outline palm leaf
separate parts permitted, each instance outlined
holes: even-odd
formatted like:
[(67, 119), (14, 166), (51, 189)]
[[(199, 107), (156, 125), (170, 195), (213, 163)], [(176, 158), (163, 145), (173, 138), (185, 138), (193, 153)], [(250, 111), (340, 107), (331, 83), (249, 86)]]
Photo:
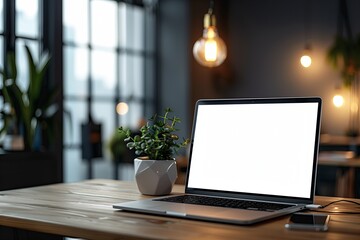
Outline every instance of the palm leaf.
[(18, 125), (22, 123), (24, 127), (23, 132), (25, 143), (25, 148), (30, 149), (32, 144), (33, 136), (34, 134), (31, 127), (31, 117), (30, 110), (26, 104), (25, 103), (23, 98), (23, 94), (18, 85), (16, 85), (14, 81), (13, 83), (7, 86), (6, 87), (8, 91), (9, 96), (11, 100), (11, 104), (14, 109), (15, 113), (16, 116), (15, 116), (18, 121)]
[(42, 105), (41, 100), (41, 93), (43, 89), (44, 85), (43, 84), (44, 79), (44, 75), (48, 67), (49, 61), (50, 59), (48, 54), (47, 53), (43, 55), (42, 56), (38, 64), (36, 63), (35, 62), (29, 47), (25, 45), (26, 52), (28, 64), (29, 74), (29, 84), (28, 88), (27, 93), (29, 99), (29, 103), (33, 104), (30, 106), (32, 114), (35, 114), (36, 110)]

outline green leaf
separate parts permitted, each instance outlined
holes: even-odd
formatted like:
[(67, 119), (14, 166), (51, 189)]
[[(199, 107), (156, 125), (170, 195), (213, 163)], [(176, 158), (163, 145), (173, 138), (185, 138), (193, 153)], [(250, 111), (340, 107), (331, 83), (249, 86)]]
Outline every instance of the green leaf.
[[(185, 147), (187, 145), (187, 141), (185, 139), (181, 142), (178, 142), (179, 138), (175, 133), (178, 129), (174, 126), (180, 122), (180, 118), (176, 117), (169, 116), (169, 113), (173, 111), (169, 108), (166, 108), (163, 116), (155, 114), (151, 117), (147, 123), (140, 128), (140, 134), (129, 140), (134, 142), (128, 142), (127, 147), (135, 148), (135, 154), (140, 155), (147, 156), (152, 159), (157, 160), (172, 159), (179, 148)], [(124, 131), (120, 126), (119, 131)]]
[(128, 142), (130, 143), (126, 143), (128, 144), (126, 145), (130, 150), (134, 148), (135, 146), (136, 145), (132, 142)]
[[(48, 67), (50, 61), (50, 57), (47, 53), (43, 54), (40, 59), (39, 64), (36, 64), (33, 57), (29, 47), (25, 45), (26, 54), (28, 63), (29, 75), (29, 84), (27, 92), (28, 97), (32, 114), (35, 114), (36, 109), (44, 110), (46, 107), (46, 101), (42, 97), (41, 93), (44, 89), (44, 85), (43, 83), (44, 79), (44, 75)], [(52, 97), (50, 91), (48, 95), (51, 99)]]
[(29, 109), (25, 103), (23, 98), (23, 94), (19, 87), (13, 82), (10, 86), (6, 86), (9, 96), (11, 100), (11, 105), (13, 106), (17, 120), (21, 122), (20, 123), (24, 125), (24, 132), (25, 148), (30, 149), (32, 145), (33, 141), (34, 131), (31, 126), (31, 120), (32, 120)]
[(7, 62), (8, 70), (8, 74), (7, 78), (12, 79), (14, 81), (16, 81), (17, 77), (17, 71), (16, 58), (14, 53), (12, 52), (10, 52), (7, 56), (8, 60)]

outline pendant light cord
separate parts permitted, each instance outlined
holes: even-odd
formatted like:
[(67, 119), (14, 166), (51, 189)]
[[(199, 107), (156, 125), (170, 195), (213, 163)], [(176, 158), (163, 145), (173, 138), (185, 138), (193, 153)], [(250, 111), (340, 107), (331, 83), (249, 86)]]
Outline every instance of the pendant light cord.
[(208, 13), (211, 14), (213, 14), (214, 10), (214, 0), (210, 0)]
[(311, 25), (310, 27), (311, 19), (311, 0), (305, 0), (304, 5), (305, 3), (304, 10), (304, 25), (305, 49), (310, 49), (310, 39)]

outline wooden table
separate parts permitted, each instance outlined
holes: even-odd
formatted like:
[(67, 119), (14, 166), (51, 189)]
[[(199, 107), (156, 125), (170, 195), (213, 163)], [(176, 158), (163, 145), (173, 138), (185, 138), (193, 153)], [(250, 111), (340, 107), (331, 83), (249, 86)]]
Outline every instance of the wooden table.
[[(107, 240), (122, 239), (342, 239), (360, 239), (360, 214), (333, 215), (329, 224), (329, 232), (317, 232), (286, 230), (284, 225), (290, 217), (286, 216), (251, 226), (242, 226), (212, 223), (208, 222), (162, 217), (118, 211), (112, 208), (112, 204), (120, 202), (139, 199), (147, 197), (140, 194), (133, 182), (126, 182), (111, 180), (90, 180), (78, 183), (58, 184), (39, 187), (5, 191), (0, 192), (0, 225), (16, 228), (78, 238)], [(327, 208), (332, 211), (336, 206), (339, 210), (356, 211), (360, 212), (360, 208), (348, 203), (344, 203)], [(323, 204), (340, 198), (316, 197), (316, 203)], [(183, 193), (183, 185), (176, 185), (174, 191)]]

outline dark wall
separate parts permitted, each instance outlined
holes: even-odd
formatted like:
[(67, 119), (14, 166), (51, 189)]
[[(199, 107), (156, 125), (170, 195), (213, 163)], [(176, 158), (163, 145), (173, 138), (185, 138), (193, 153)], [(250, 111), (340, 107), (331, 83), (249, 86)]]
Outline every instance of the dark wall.
[[(259, 97), (282, 96), (302, 96), (317, 95), (322, 97), (324, 101), (322, 132), (341, 134), (346, 131), (349, 113), (348, 92), (342, 89), (346, 101), (343, 108), (335, 108), (332, 103), (332, 98), (335, 93), (335, 85), (341, 81), (338, 71), (334, 70), (326, 60), (326, 51), (332, 43), (336, 32), (338, 12), (338, 0), (318, 0), (314, 1), (304, 0), (289, 1), (285, 0), (223, 0), (215, 2), (215, 11), (218, 21), (219, 34), (225, 41), (228, 47), (228, 57), (223, 65), (217, 68), (210, 69), (199, 66), (192, 58), (189, 62), (190, 66), (191, 106), (198, 98), (229, 97)], [(191, 24), (189, 25), (190, 37), (189, 45), (191, 46), (201, 34), (203, 14), (207, 11), (209, 0), (195, 0), (190, 3), (190, 14)], [(354, 33), (360, 33), (360, 16), (357, 12), (360, 8), (360, 1), (354, 0), (348, 0), (350, 20)], [(305, 45), (305, 25), (307, 30), (309, 43), (311, 44), (313, 64), (307, 70), (300, 65), (299, 60)]]
[[(190, 20), (189, 29), (190, 36), (188, 42), (190, 49), (189, 59), (188, 60), (190, 73), (189, 86), (190, 95), (189, 110), (189, 121), (192, 121), (194, 106), (197, 100), (205, 98), (218, 98), (227, 97), (226, 92), (235, 80), (231, 67), (232, 63), (227, 60), (220, 66), (213, 68), (204, 67), (197, 63), (192, 54), (192, 49), (195, 42), (202, 36), (203, 30), (203, 20), (204, 16), (208, 11), (209, 5), (209, 1), (205, 0), (189, 0), (189, 16)], [(220, 1), (215, 1), (214, 8), (218, 30), (220, 36), (228, 46), (229, 41), (228, 20), (230, 18), (229, 14), (229, 0), (222, 0)]]
[(159, 72), (160, 90), (161, 96), (159, 96), (160, 102), (159, 110), (170, 107), (174, 110), (174, 114), (182, 120), (180, 125), (179, 125), (181, 137), (189, 137), (190, 124), (188, 120), (189, 84), (190, 75), (189, 74), (189, 66), (188, 62), (190, 51), (187, 42), (189, 37), (188, 30), (189, 21), (188, 20), (188, 1), (170, 0), (159, 0), (159, 42), (158, 46), (159, 54)]
[[(326, 61), (326, 54), (334, 39), (337, 29), (338, 7), (338, 0), (292, 0), (221, 0), (215, 1), (215, 11), (219, 33), (226, 43), (228, 48), (228, 57), (221, 66), (214, 68), (207, 68), (199, 65), (192, 56), (192, 47), (196, 40), (201, 37), (203, 29), (203, 17), (209, 6), (209, 0), (161, 0), (161, 11), (160, 72), (162, 93), (161, 100), (162, 106), (173, 106), (184, 120), (187, 129), (184, 134), (190, 133), (194, 103), (201, 98), (243, 97), (300, 96), (318, 95), (322, 97), (324, 102), (322, 128), (324, 133), (342, 134), (347, 130), (349, 111), (349, 97), (348, 90), (343, 88), (339, 91), (345, 96), (345, 105), (341, 108), (334, 108), (332, 98), (335, 93), (335, 86), (341, 83), (340, 74)], [(348, 0), (350, 20), (354, 34), (360, 33), (360, 0)], [(307, 40), (312, 45), (312, 67), (305, 69), (300, 65), (299, 60), (306, 44), (305, 33), (309, 34)]]

